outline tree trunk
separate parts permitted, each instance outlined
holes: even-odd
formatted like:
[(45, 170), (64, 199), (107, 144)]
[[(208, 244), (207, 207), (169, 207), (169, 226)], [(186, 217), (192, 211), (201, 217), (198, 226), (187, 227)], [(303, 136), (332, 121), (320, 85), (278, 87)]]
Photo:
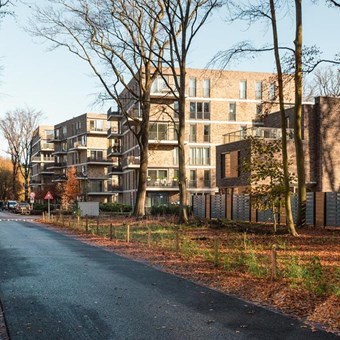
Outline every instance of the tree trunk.
[(143, 217), (145, 214), (145, 204), (146, 196), (147, 178), (148, 164), (149, 142), (149, 128), (150, 106), (150, 95), (145, 95), (142, 101), (142, 114), (143, 118), (140, 127), (140, 138), (139, 142), (140, 150), (140, 164), (138, 178), (138, 186), (136, 200), (133, 215), (137, 217)]
[(185, 65), (183, 62), (180, 69), (180, 78), (179, 101), (179, 117), (178, 138), (179, 160), (179, 188), (180, 202), (179, 223), (188, 223), (188, 215), (187, 208), (188, 204), (187, 189), (186, 166), (185, 159), (185, 147), (184, 143), (185, 135), (185, 87), (186, 75), (185, 77), (186, 70)]
[(302, 130), (302, 97), (303, 93), (302, 84), (302, 36), (302, 0), (295, 0), (296, 16), (296, 35), (294, 43), (295, 45), (295, 109), (294, 132), (295, 142), (296, 158), (298, 182), (298, 204), (297, 227), (300, 228), (306, 226), (306, 188), (305, 173), (304, 156)]
[(285, 207), (287, 227), (292, 235), (298, 236), (294, 224), (291, 204), (290, 193), (289, 173), (288, 162), (287, 144), (286, 123), (286, 119), (284, 105), (283, 77), (280, 57), (279, 53), (279, 49), (277, 27), (276, 14), (274, 0), (270, 0), (271, 15), (272, 21), (273, 40), (274, 48), (275, 59), (278, 77), (279, 101), (281, 122), (282, 138), (282, 157), (284, 177), (284, 191)]

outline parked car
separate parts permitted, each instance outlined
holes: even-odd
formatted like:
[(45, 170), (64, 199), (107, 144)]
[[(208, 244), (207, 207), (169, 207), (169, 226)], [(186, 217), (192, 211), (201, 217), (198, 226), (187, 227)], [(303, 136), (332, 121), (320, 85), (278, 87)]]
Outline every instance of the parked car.
[(16, 204), (15, 211), (17, 213), (26, 214), (30, 214), (30, 210), (31, 208), (29, 203), (25, 202), (20, 202)]
[(17, 205), (17, 201), (11, 200), (12, 201), (7, 201), (5, 208), (10, 211), (15, 211), (16, 205)]

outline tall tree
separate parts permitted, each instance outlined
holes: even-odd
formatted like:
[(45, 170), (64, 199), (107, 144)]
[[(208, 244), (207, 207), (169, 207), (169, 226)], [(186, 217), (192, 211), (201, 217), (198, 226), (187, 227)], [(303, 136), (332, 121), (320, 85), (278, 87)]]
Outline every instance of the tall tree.
[(30, 108), (23, 109), (18, 109), (6, 112), (4, 118), (0, 120), (0, 128), (8, 144), (8, 152), (11, 157), (13, 167), (12, 176), (12, 189), (15, 193), (16, 179), (19, 171), (22, 174), (24, 182), (25, 201), (28, 201), (29, 197), (28, 190), (29, 192), (29, 180), (31, 168), (30, 169), (31, 142), (33, 131), (37, 128), (39, 120), (42, 114), (41, 112)]
[[(162, 76), (165, 71), (170, 72), (174, 81), (174, 88), (169, 87), (178, 104), (175, 114), (177, 115), (178, 119), (177, 138), (178, 136), (179, 174), (180, 208), (180, 223), (187, 222), (188, 218), (187, 206), (188, 204), (187, 183), (186, 164), (185, 147), (184, 143), (185, 135), (186, 113), (186, 73), (188, 56), (193, 42), (198, 33), (206, 22), (210, 14), (217, 8), (221, 7), (225, 1), (215, 0), (160, 0), (159, 3), (164, 9), (165, 14), (160, 23), (165, 33), (166, 39), (169, 39), (169, 47), (163, 57), (161, 65), (154, 64)], [(158, 20), (153, 10), (148, 7), (148, 11), (154, 20)]]
[(240, 20), (246, 20), (250, 25), (257, 21), (268, 21), (270, 25), (272, 34), (272, 44), (259, 47), (252, 46), (249, 42), (241, 42), (227, 51), (223, 51), (218, 53), (215, 58), (215, 62), (219, 62), (222, 67), (225, 67), (236, 58), (244, 57), (248, 57), (258, 53), (269, 52), (274, 52), (274, 57), (277, 74), (278, 89), (279, 107), (281, 119), (282, 139), (282, 155), (283, 175), (285, 206), (287, 221), (287, 225), (292, 235), (296, 236), (297, 234), (294, 224), (291, 205), (290, 192), (290, 179), (288, 169), (288, 160), (286, 126), (286, 121), (284, 105), (284, 94), (285, 80), (280, 53), (282, 50), (294, 52), (293, 48), (280, 46), (279, 41), (279, 36), (277, 18), (277, 2), (273, 0), (266, 2), (260, 1), (256, 3), (243, 3), (235, 2), (231, 4), (231, 21)]
[(15, 191), (13, 194), (12, 177), (12, 164), (10, 159), (6, 158), (0, 157), (0, 200), (4, 201), (5, 200), (17, 198), (18, 196), (21, 185), (20, 184), (19, 178), (16, 178), (15, 185)]
[[(138, 142), (140, 153), (140, 164), (138, 180), (138, 189), (134, 212), (135, 216), (143, 216), (145, 212), (145, 203), (149, 147), (148, 146), (148, 138), (150, 111), (150, 100), (151, 86), (159, 72), (153, 66), (153, 62), (158, 66), (159, 60), (163, 55), (163, 51), (167, 43), (166, 36), (161, 43), (157, 35), (161, 35), (159, 24), (164, 14), (164, 8), (156, 2), (140, 0), (104, 0), (97, 2), (86, 0), (69, 1), (65, 0), (54, 0), (53, 3), (58, 6), (45, 9), (36, 8), (35, 24), (33, 22), (31, 32), (52, 42), (54, 48), (65, 47), (86, 62), (103, 87), (104, 91), (100, 96), (103, 100), (112, 99), (117, 103), (119, 111), (126, 117), (130, 129)], [(157, 20), (150, 17), (148, 10), (152, 10)]]

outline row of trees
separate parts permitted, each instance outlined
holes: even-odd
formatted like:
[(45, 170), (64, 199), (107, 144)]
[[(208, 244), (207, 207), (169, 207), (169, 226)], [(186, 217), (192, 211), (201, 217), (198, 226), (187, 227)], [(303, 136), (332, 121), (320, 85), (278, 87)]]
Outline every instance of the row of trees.
[[(53, 6), (46, 8), (35, 8), (35, 19), (31, 24), (33, 34), (49, 40), (54, 48), (65, 47), (71, 52), (86, 61), (105, 89), (102, 98), (114, 100), (122, 114), (136, 122), (130, 128), (139, 143), (141, 163), (140, 167), (137, 200), (134, 212), (137, 216), (144, 214), (148, 160), (148, 131), (150, 116), (150, 99), (151, 85), (158, 76), (168, 85), (169, 92), (178, 103), (174, 115), (178, 123), (175, 125), (178, 138), (179, 158), (179, 177), (181, 222), (185, 222), (187, 218), (186, 210), (187, 200), (184, 140), (185, 124), (185, 91), (187, 58), (193, 41), (211, 13), (218, 8), (225, 8), (230, 21), (245, 20), (250, 24), (259, 21), (267, 21), (272, 33), (272, 42), (264, 46), (256, 47), (244, 42), (215, 56), (215, 61), (220, 61), (226, 67), (233, 58), (260, 52), (273, 51), (278, 79), (278, 96), (280, 104), (282, 135), (282, 153), (287, 221), (292, 234), (297, 235), (293, 221), (290, 200), (286, 128), (283, 94), (285, 73), (291, 74), (295, 82), (295, 143), (296, 149), (299, 204), (297, 223), (299, 228), (305, 225), (306, 189), (302, 137), (302, 85), (304, 68), (312, 71), (321, 62), (339, 62), (335, 60), (321, 60), (316, 47), (308, 48), (303, 47), (302, 22), (302, 0), (293, 1), (295, 9), (295, 34), (293, 46), (281, 46), (277, 16), (288, 15), (291, 0), (277, 0), (242, 2), (209, 0), (160, 0), (151, 2), (146, 0), (105, 0), (98, 2), (83, 0), (52, 0)], [(141, 121), (136, 121), (130, 107), (138, 107), (141, 112)], [(338, 8), (338, 2), (330, 0), (329, 4)], [(168, 84), (168, 78), (164, 75), (170, 75), (174, 84)]]
[[(137, 197), (134, 212), (135, 216), (144, 216), (145, 206), (148, 160), (148, 135), (150, 115), (150, 96), (152, 84), (157, 77), (162, 77), (178, 104), (174, 114), (177, 122), (175, 126), (178, 138), (179, 158), (180, 220), (185, 223), (188, 218), (186, 209), (188, 201), (187, 194), (184, 140), (185, 124), (185, 90), (187, 59), (193, 40), (212, 12), (223, 5), (224, 1), (214, 0), (197, 0), (193, 1), (163, 0), (154, 1), (140, 0), (104, 0), (97, 2), (86, 0), (52, 0), (53, 5), (48, 8), (35, 8), (36, 14), (30, 29), (33, 34), (49, 40), (54, 48), (65, 47), (71, 52), (86, 61), (101, 83), (105, 92), (101, 95), (102, 99), (111, 99), (117, 103), (119, 111), (135, 123), (129, 127), (135, 136), (140, 150), (140, 165)], [(142, 120), (136, 120), (131, 107), (140, 109)], [(174, 83), (170, 86), (165, 74), (170, 75)]]

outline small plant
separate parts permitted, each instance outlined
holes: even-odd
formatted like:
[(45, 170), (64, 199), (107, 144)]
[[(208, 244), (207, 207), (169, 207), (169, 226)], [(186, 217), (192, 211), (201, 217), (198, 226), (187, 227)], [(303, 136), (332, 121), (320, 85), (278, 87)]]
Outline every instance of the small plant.
[(324, 280), (323, 269), (320, 260), (317, 256), (314, 256), (310, 261), (304, 268), (303, 273), (303, 283), (305, 287), (309, 290), (313, 291), (318, 294), (322, 294), (326, 293), (327, 289), (328, 289), (327, 284)]
[(261, 264), (259, 260), (259, 258), (254, 251), (252, 251), (248, 253), (244, 253), (242, 257), (243, 264), (247, 267), (247, 271), (252, 275), (256, 277), (263, 277), (267, 275), (267, 271)]

